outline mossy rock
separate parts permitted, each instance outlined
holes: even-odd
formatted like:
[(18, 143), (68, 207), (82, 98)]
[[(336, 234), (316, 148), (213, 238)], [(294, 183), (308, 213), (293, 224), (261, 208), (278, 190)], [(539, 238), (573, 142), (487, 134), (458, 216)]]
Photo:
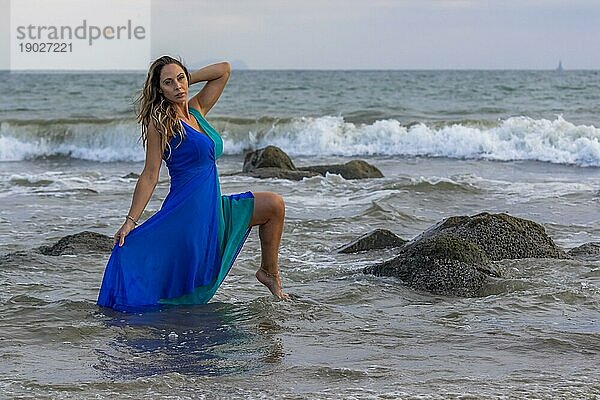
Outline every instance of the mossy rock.
[(297, 170), (289, 156), (284, 151), (277, 147), (269, 145), (267, 147), (250, 152), (246, 154), (243, 166), (242, 172), (248, 173), (260, 168), (275, 168), (287, 171), (295, 171)]
[(530, 258), (567, 258), (565, 252), (556, 246), (553, 241), (546, 233), (544, 227), (536, 222), (516, 217), (503, 213), (494, 214), (486, 213), (482, 213), (472, 216), (457, 216), (448, 218), (426, 231), (416, 239), (436, 236), (443, 233), (462, 238), (480, 246), (491, 260)]
[(494, 267), (494, 261), (506, 259), (533, 258), (567, 258), (566, 254), (556, 246), (540, 224), (506, 214), (496, 214), (483, 213), (472, 216), (456, 216), (448, 218), (435, 225), (402, 247), (397, 256), (381, 264), (366, 267), (363, 272), (367, 274), (398, 277), (404, 283), (413, 288), (439, 294), (462, 296), (473, 296), (478, 294), (489, 279), (501, 276), (502, 270)]
[(377, 229), (360, 237), (352, 242), (341, 247), (337, 252), (346, 254), (372, 250), (390, 248), (403, 246), (407, 241), (399, 237), (389, 230), (383, 229)]
[(452, 235), (441, 235), (436, 237), (423, 239), (417, 242), (412, 242), (401, 248), (399, 255), (383, 263), (365, 268), (363, 273), (379, 276), (390, 276), (398, 278), (405, 284), (414, 289), (427, 291), (437, 294), (457, 296), (477, 296), (488, 276), (483, 271), (489, 270), (490, 261), (483, 250), (477, 245)]

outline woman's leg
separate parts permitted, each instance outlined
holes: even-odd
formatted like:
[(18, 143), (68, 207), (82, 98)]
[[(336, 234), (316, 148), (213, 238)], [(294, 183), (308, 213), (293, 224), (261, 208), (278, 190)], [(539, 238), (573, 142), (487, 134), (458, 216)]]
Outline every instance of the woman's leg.
[(283, 199), (280, 195), (270, 192), (258, 192), (254, 194), (254, 211), (250, 222), (250, 226), (254, 226), (259, 225), (259, 234), (261, 249), (261, 265), (259, 269), (256, 273), (256, 278), (262, 283), (278, 298), (288, 298), (288, 295), (284, 293), (282, 289), (278, 271), (278, 253), (280, 241), (283, 231), (285, 212), (285, 204)]

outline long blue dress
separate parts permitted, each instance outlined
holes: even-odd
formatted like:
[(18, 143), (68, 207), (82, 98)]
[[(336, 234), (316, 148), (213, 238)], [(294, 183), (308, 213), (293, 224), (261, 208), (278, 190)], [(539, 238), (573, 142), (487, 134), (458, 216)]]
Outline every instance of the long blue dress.
[(185, 138), (176, 135), (170, 142), (170, 153), (166, 150), (166, 162), (171, 180), (170, 190), (159, 211), (128, 234), (122, 247), (115, 245), (108, 261), (98, 299), (98, 305), (124, 311), (156, 307), (165, 304), (204, 304), (210, 300), (226, 276), (245, 241), (250, 231), (249, 223), (254, 209), (254, 195), (250, 192), (221, 196), (216, 160), (222, 155), (223, 142), (219, 134), (197, 110), (190, 109), (205, 134), (182, 122), (185, 132)]

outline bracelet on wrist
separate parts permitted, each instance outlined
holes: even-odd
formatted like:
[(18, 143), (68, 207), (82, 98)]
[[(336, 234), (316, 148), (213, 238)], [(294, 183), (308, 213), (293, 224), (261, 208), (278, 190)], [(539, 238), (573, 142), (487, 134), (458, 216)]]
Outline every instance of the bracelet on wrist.
[(135, 224), (133, 225), (137, 225), (137, 221), (132, 217), (129, 215), (127, 215), (126, 218), (126, 220), (129, 220)]

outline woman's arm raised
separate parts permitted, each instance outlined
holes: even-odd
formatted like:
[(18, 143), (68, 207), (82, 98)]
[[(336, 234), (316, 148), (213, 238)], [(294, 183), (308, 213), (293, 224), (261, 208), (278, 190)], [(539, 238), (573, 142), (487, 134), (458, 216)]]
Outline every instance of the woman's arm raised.
[(125, 221), (115, 235), (115, 243), (119, 242), (119, 246), (123, 246), (125, 237), (135, 226), (136, 222), (140, 217), (150, 199), (158, 181), (159, 174), (162, 161), (162, 150), (160, 137), (153, 123), (150, 122), (147, 132), (146, 155), (145, 164), (144, 168), (137, 181), (134, 192), (130, 209)]
[(231, 73), (231, 67), (229, 62), (223, 62), (210, 65), (195, 71), (190, 74), (190, 85), (200, 82), (207, 81), (203, 88), (189, 102), (189, 106), (198, 110), (204, 115), (208, 113), (220, 97), (226, 85)]

